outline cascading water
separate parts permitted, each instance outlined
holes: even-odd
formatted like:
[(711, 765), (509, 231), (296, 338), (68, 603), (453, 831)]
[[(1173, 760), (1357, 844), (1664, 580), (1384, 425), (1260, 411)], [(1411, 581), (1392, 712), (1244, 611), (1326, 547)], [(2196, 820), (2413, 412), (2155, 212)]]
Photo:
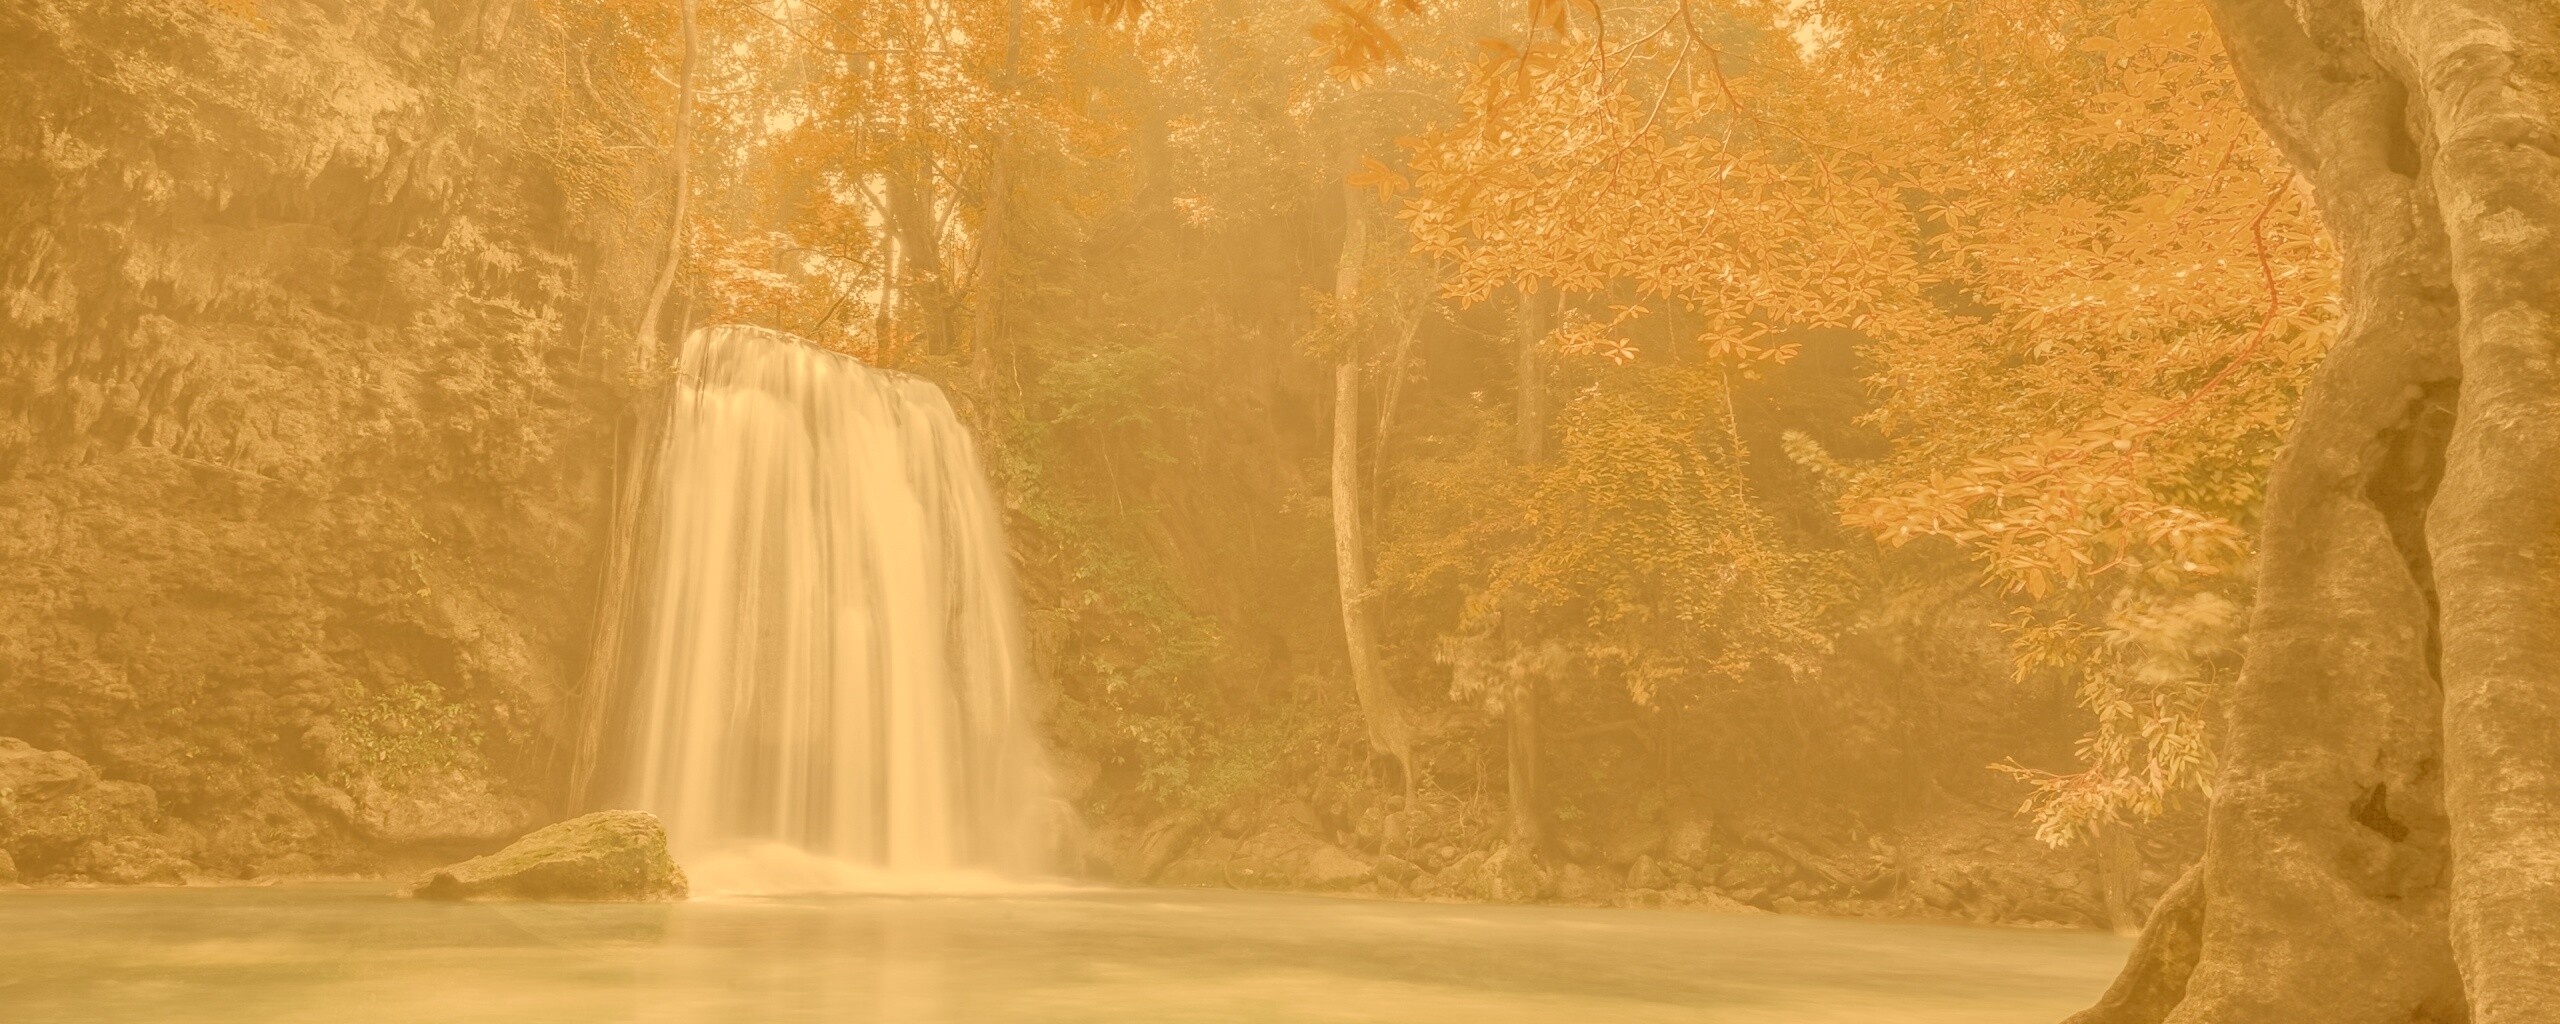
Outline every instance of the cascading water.
[[(629, 551), (595, 795), (658, 814), (697, 885), (857, 887), (885, 879), (950, 877), (956, 872), (1036, 873), (1049, 847), (1046, 773), (1026, 702), (1031, 694), (1008, 558), (996, 507), (968, 434), (933, 383), (873, 368), (775, 331), (715, 326), (687, 337)], [(769, 874), (785, 863), (789, 881), (705, 878), (706, 874)]]

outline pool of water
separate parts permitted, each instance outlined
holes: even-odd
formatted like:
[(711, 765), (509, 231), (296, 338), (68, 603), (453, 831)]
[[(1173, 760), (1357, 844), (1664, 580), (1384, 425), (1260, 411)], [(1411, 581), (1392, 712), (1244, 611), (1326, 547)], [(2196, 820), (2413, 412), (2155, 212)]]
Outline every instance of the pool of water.
[(516, 1023), (521, 1022), (1130, 1022), (1134, 1021), (1671, 1022), (1698, 1024), (2048, 1024), (2089, 1003), (2120, 964), (2127, 940), (2101, 934), (1668, 911), (1420, 904), (1217, 891), (1092, 889), (1004, 896), (815, 897), (641, 905), (433, 904), (392, 899), (379, 883), (273, 887), (23, 891), (0, 893), (0, 1022)]

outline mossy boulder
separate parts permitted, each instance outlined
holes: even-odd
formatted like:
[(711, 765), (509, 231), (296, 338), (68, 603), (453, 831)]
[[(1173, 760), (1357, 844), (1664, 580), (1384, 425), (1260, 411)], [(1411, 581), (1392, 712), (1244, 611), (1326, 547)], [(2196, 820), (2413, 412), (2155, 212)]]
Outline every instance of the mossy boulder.
[(668, 852), (664, 827), (654, 815), (642, 811), (616, 810), (592, 813), (537, 830), (496, 853), (424, 873), (399, 893), (410, 898), (453, 900), (678, 901), (688, 898), (687, 878)]

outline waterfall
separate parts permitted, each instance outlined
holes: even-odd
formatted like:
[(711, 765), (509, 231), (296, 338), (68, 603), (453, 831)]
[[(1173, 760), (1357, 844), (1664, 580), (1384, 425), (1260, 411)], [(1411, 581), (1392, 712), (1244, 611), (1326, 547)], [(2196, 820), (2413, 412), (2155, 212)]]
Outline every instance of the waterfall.
[(713, 326), (687, 337), (639, 505), (643, 527), (631, 532), (595, 795), (658, 814), (699, 887), (709, 861), (741, 857), (771, 867), (779, 849), (807, 862), (852, 866), (864, 877), (1037, 872), (1049, 847), (1046, 773), (1027, 704), (1031, 689), (1000, 516), (968, 435), (937, 386), (918, 377), (876, 369), (776, 331)]

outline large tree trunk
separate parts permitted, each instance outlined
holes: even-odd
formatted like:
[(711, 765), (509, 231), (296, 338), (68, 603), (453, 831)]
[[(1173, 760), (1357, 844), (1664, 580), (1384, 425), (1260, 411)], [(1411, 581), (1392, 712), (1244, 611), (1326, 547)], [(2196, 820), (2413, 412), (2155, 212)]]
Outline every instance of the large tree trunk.
[[(1400, 699), (1386, 679), (1376, 649), (1367, 601), (1366, 539), (1362, 513), (1359, 459), (1362, 368), (1357, 338), (1347, 339), (1336, 366), (1330, 480), (1339, 602), (1355, 693), (1364, 717), (1366, 736), (1373, 752), (1394, 759), (1411, 808), (1416, 790), (1410, 728)], [(1342, 190), (1345, 232), (1337, 266), (1335, 296), (1346, 312), (1357, 297), (1366, 244), (1366, 225), (1359, 206), (1358, 191), (1346, 182)]]
[(661, 317), (679, 271), (683, 252), (683, 237), (688, 207), (692, 110), (699, 43), (695, 0), (680, 0), (680, 18), (683, 47), (678, 86), (678, 102), (670, 149), (673, 198), (661, 269), (647, 299), (636, 334), (635, 366), (644, 374), (654, 371), (658, 349)]
[(2319, 369), (2267, 491), (2253, 622), (2241, 678), (2229, 696), (2225, 755), (2200, 872), (2155, 916), (2116, 990), (2075, 1023), (2560, 1021), (2560, 607), (2560, 290), (2560, 6), (2540, 0), (2215, 0), (2215, 17), (2259, 119), (2313, 186), (2344, 263), (2345, 321), (2338, 346)]
[(2453, 832), (2452, 941), (2476, 1022), (2499, 1024), (2560, 1020), (2560, 362), (2560, 120), (2560, 4), (2549, 0), (2396, 0), (2377, 15), (2426, 111), (2426, 165), (2449, 241), (2463, 383), (2440, 491), (2426, 524), (2442, 602), (2442, 673), (2445, 690), (2445, 801)]

